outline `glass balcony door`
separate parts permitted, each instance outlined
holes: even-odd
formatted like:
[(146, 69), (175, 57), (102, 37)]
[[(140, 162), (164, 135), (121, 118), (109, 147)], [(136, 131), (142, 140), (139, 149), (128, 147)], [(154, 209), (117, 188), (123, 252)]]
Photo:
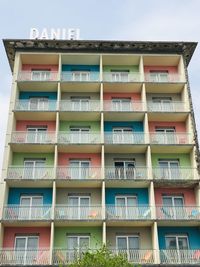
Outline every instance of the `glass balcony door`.
[(70, 130), (70, 139), (72, 143), (89, 143), (90, 138), (88, 137), (90, 137), (89, 133), (90, 135), (90, 128), (88, 127), (71, 127)]
[[(37, 219), (41, 217), (42, 215), (42, 214), (43, 196), (28, 196), (22, 195), (20, 198), (20, 210), (19, 215), (20, 219)], [(40, 209), (38, 208), (41, 207)]]
[(68, 246), (67, 259), (70, 263), (71, 262), (76, 259), (81, 257), (82, 254), (87, 251), (90, 246), (90, 236), (86, 235), (72, 235), (67, 237), (67, 248)]
[(115, 177), (119, 179), (134, 179), (135, 175), (135, 164), (134, 160), (115, 160), (114, 165), (115, 163)]
[(24, 170), (23, 177), (26, 179), (41, 179), (45, 174), (45, 160), (41, 159), (32, 159), (28, 160), (28, 159), (24, 161)]
[(137, 255), (135, 258), (134, 250), (138, 250), (139, 248), (139, 236), (135, 235), (130, 235), (125, 236), (116, 236), (116, 240), (117, 248), (118, 253), (123, 254), (121, 255), (127, 256), (127, 259), (132, 262), (137, 262)]
[(71, 105), (72, 111), (89, 111), (90, 109), (90, 98), (88, 97), (80, 98), (82, 97), (75, 97), (71, 98)]
[(68, 199), (69, 204), (70, 208), (70, 218), (73, 219), (87, 219), (89, 215), (90, 209), (90, 197), (88, 196), (77, 196), (73, 195), (75, 196), (69, 196)]
[(129, 98), (113, 98), (112, 101), (112, 111), (131, 111), (131, 99)]
[(176, 142), (176, 137), (175, 128), (173, 127), (169, 127), (165, 128), (157, 127), (156, 129), (156, 133), (158, 133), (157, 139), (158, 137), (158, 142), (164, 144), (175, 144)]
[(39, 241), (39, 237), (35, 236), (16, 236), (15, 239), (15, 261), (17, 265), (21, 264), (22, 265), (28, 265), (37, 264), (37, 258)]
[(42, 143), (46, 141), (47, 126), (46, 128), (46, 126), (42, 127), (35, 127), (31, 126), (33, 127), (28, 127), (27, 130), (27, 143)]
[(115, 71), (111, 71), (111, 78), (112, 82), (128, 82), (129, 80), (129, 71), (125, 71), (121, 70), (122, 71), (113, 70)]
[(168, 179), (176, 179), (180, 178), (181, 174), (180, 176), (179, 161), (177, 160), (159, 160), (159, 164), (161, 175), (161, 177)]
[(50, 70), (32, 70), (31, 75), (31, 80), (36, 81), (45, 81), (50, 80), (50, 76), (51, 74)]
[(137, 204), (137, 197), (133, 195), (126, 196), (120, 195), (121, 196), (116, 196), (115, 198), (116, 212), (116, 216), (122, 219), (132, 219), (136, 218), (137, 210), (136, 208)]
[(125, 143), (130, 144), (128, 143), (133, 143), (133, 129), (128, 127), (121, 127), (119, 128), (113, 128), (113, 143), (120, 143), (118, 144), (123, 143), (121, 144)]
[(184, 218), (184, 200), (182, 196), (163, 196), (163, 212), (165, 216), (166, 217), (170, 219), (177, 219)]
[(43, 98), (37, 97), (32, 97), (34, 98), (29, 98), (29, 110), (48, 110), (49, 106), (49, 99), (47, 98), (41, 97)]
[(155, 106), (157, 111), (173, 111), (173, 105), (172, 98), (170, 97), (154, 97), (153, 96), (152, 101)]
[(90, 161), (88, 160), (70, 160), (70, 175), (72, 179), (88, 179), (89, 177)]
[(168, 71), (150, 71), (150, 81), (153, 82), (168, 82), (169, 78), (169, 75)]
[(72, 80), (75, 81), (90, 81), (90, 71), (72, 71)]

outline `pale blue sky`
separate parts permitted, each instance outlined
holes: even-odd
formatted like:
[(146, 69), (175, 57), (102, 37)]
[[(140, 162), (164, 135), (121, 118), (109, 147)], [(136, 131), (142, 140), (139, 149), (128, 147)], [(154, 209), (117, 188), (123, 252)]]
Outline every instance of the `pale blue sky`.
[[(134, 40), (136, 41), (145, 40), (188, 41), (200, 41), (200, 0), (170, 0), (166, 1), (160, 0), (80, 0), (59, 0), (55, 1), (49, 0), (36, 0), (32, 1), (18, 0), (0, 0), (0, 38), (29, 38), (29, 31), (31, 27), (41, 28), (45, 27), (50, 28), (70, 28), (74, 27), (80, 28), (81, 34), (81, 39), (89, 39)], [(0, 166), (1, 166), (6, 130), (8, 106), (10, 93), (11, 81), (11, 75), (6, 56), (3, 46), (1, 41), (0, 48), (0, 140)], [(199, 92), (200, 72), (200, 48), (198, 47), (191, 62), (189, 69), (191, 89), (194, 103), (198, 131), (200, 131), (200, 96)]]

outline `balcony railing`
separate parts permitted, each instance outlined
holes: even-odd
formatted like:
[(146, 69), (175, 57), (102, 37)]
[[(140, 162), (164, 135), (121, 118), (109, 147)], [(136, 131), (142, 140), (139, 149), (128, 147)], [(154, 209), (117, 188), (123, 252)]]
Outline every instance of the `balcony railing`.
[(157, 219), (160, 220), (200, 220), (200, 207), (196, 206), (157, 206), (156, 209)]
[(50, 253), (49, 249), (30, 249), (26, 250), (9, 248), (4, 248), (6, 249), (0, 249), (0, 266), (4, 266), (11, 265), (15, 266), (17, 265), (22, 266), (37, 265), (41, 266), (42, 265), (46, 265), (50, 264)]
[(171, 83), (184, 82), (184, 80), (182, 76), (180, 74), (176, 73), (157, 73), (153, 72), (155, 73), (145, 73), (145, 80), (146, 82), (159, 83)]
[(90, 180), (97, 180), (101, 179), (101, 167), (67, 167), (61, 166), (57, 168), (57, 177), (58, 179), (69, 180)]
[(60, 220), (88, 220), (86, 221), (95, 220), (102, 220), (102, 208), (100, 205), (96, 206), (79, 206), (67, 205), (69, 206), (63, 205), (57, 205), (55, 208), (55, 219)]
[(147, 104), (147, 108), (149, 112), (183, 112), (188, 111), (187, 106), (185, 102), (177, 101), (173, 101), (166, 103), (159, 103), (148, 101)]
[(104, 72), (103, 75), (103, 81), (108, 82), (118, 82), (122, 83), (137, 82), (141, 82), (141, 74), (138, 72), (129, 72), (131, 73), (125, 72)]
[(90, 100), (87, 102), (75, 102), (68, 100), (61, 100), (60, 103), (60, 111), (72, 111), (81, 112), (79, 111), (87, 112), (96, 111), (100, 111), (100, 101), (98, 100)]
[(151, 264), (155, 263), (154, 260), (154, 251), (151, 249), (117, 249), (115, 248), (110, 251), (114, 254), (119, 254), (126, 258), (129, 262), (133, 263), (142, 264)]
[(150, 143), (153, 144), (158, 144), (171, 145), (169, 144), (178, 145), (191, 144), (192, 135), (189, 133), (172, 133), (154, 132), (155, 133), (150, 133)]
[(116, 103), (108, 100), (104, 100), (104, 111), (121, 112), (140, 112), (144, 111), (144, 103), (140, 101), (135, 101), (120, 103)]
[(75, 72), (67, 71), (63, 71), (62, 74), (62, 81), (80, 82), (98, 82), (100, 77), (99, 74), (99, 72), (92, 71), (90, 72)]
[(49, 131), (43, 132), (32, 132), (28, 131), (24, 132), (16, 131), (17, 132), (13, 132), (11, 136), (11, 143), (22, 144), (51, 144), (55, 143), (55, 132), (47, 132)]
[(58, 142), (61, 144), (99, 144), (100, 142), (100, 132), (93, 132), (77, 133), (73, 132), (73, 133), (62, 131), (64, 132), (59, 132), (58, 137)]
[(56, 71), (20, 71), (18, 75), (18, 81), (57, 81), (58, 79), (58, 72)]
[(17, 100), (15, 104), (15, 108), (13, 108), (17, 111), (56, 111), (57, 100), (53, 100), (43, 101), (33, 102), (29, 100)]
[(182, 167), (176, 168), (165, 168), (160, 167), (156, 168), (153, 168), (153, 177), (154, 179), (167, 180), (193, 180), (198, 178), (197, 174), (197, 170), (194, 168), (186, 168)]
[(165, 265), (172, 264), (172, 265), (179, 264), (187, 264), (184, 266), (188, 266), (190, 264), (195, 264), (195, 266), (199, 266), (200, 258), (200, 249), (192, 250), (194, 249), (184, 249), (180, 250), (174, 249), (167, 249), (165, 250), (160, 250), (160, 259), (162, 264), (167, 264)]
[(15, 166), (9, 166), (8, 169), (7, 175), (7, 179), (20, 180), (46, 180), (53, 179), (54, 175), (54, 168), (52, 167), (33, 167)]
[(151, 219), (151, 216), (152, 212), (151, 207), (147, 206), (139, 206), (141, 205), (135, 206), (124, 206), (108, 205), (106, 208), (106, 216), (108, 220), (147, 220)]
[(134, 144), (132, 145), (139, 144), (144, 144), (145, 142), (145, 134), (140, 132), (129, 132), (121, 133), (115, 132), (117, 133), (109, 132), (105, 132), (105, 143), (108, 144)]
[(93, 249), (84, 249), (84, 247), (80, 247), (82, 248), (75, 249), (71, 249), (57, 248), (53, 250), (53, 264), (56, 265), (63, 265), (61, 264), (68, 265), (70, 263), (74, 262), (74, 261), (82, 258), (87, 251), (94, 252), (97, 250)]
[(51, 206), (45, 206), (47, 205), (39, 206), (33, 206), (15, 205), (9, 205), (3, 207), (3, 220), (10, 221), (17, 221), (22, 220), (26, 221), (37, 220), (50, 220), (51, 218)]
[(147, 179), (147, 168), (145, 167), (125, 167), (127, 168), (121, 167), (105, 167), (105, 179), (113, 179), (122, 180), (126, 179), (128, 180), (143, 179)]

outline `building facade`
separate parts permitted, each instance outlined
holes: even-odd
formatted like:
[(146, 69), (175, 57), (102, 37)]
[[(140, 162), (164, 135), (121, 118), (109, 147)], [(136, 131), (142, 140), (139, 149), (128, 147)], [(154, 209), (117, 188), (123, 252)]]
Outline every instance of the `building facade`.
[(142, 265), (161, 264), (200, 264), (200, 204), (198, 144), (187, 72), (187, 67), (197, 43), (156, 42), (72, 41), (40, 40), (5, 40), (4, 42), (13, 77), (2, 178), (4, 182), (0, 230), (0, 265), (51, 265), (68, 264), (88, 250), (96, 250), (104, 244), (114, 253), (120, 253), (126, 256), (131, 263), (138, 263)]

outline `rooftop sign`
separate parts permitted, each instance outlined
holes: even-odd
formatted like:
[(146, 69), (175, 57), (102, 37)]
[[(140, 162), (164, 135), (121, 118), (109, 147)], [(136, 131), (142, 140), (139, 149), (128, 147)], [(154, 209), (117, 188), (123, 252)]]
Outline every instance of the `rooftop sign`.
[(49, 28), (51, 29), (44, 28), (41, 30), (40, 30), (36, 28), (31, 28), (30, 31), (30, 39), (44, 39), (51, 40), (49, 39), (56, 40), (79, 40), (80, 36), (80, 29), (74, 28), (53, 28)]

